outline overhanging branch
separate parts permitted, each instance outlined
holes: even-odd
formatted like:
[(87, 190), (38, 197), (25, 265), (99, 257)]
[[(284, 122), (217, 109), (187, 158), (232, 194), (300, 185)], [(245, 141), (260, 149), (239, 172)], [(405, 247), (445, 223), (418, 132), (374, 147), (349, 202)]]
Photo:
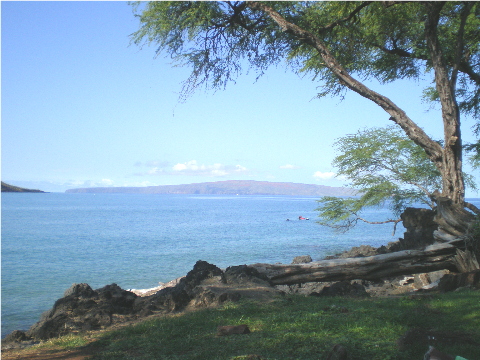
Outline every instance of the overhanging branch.
[(256, 2), (247, 2), (247, 6), (254, 10), (262, 11), (272, 18), (282, 30), (290, 33), (299, 39), (315, 48), (324, 61), (326, 65), (343, 84), (351, 90), (372, 101), (382, 108), (391, 115), (391, 119), (401, 127), (410, 139), (423, 148), (427, 155), (441, 172), (443, 169), (443, 153), (442, 148), (438, 143), (434, 141), (418, 126), (407, 116), (405, 112), (401, 109), (388, 98), (370, 89), (363, 84), (352, 77), (338, 62), (333, 56), (325, 45), (318, 37), (294, 24), (289, 22), (271, 7), (264, 3)]

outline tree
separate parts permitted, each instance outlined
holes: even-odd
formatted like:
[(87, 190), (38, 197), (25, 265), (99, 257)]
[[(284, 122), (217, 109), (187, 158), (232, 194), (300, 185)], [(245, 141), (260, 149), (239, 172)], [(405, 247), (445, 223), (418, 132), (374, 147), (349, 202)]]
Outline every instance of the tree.
[[(461, 113), (479, 115), (480, 83), (480, 5), (476, 2), (406, 2), (394, 1), (372, 2), (280, 2), (236, 1), (232, 2), (148, 2), (143, 8), (140, 2), (135, 5), (141, 28), (131, 36), (135, 44), (156, 44), (158, 54), (165, 52), (171, 55), (179, 64), (191, 66), (193, 70), (182, 91), (185, 97), (202, 84), (209, 89), (223, 88), (241, 74), (244, 67), (256, 69), (260, 75), (267, 68), (285, 59), (293, 71), (306, 73), (323, 83), (323, 90), (318, 96), (341, 95), (348, 90), (354, 91), (382, 108), (411, 141), (420, 147), (441, 176), (442, 186), (430, 196), (434, 202), (453, 209), (453, 218), (466, 219), (471, 214), (464, 211), (465, 205), (478, 212), (476, 208), (465, 203), (465, 188), (462, 170), (463, 148), (460, 125)], [(432, 75), (435, 88), (426, 90), (431, 99), (441, 103), (444, 134), (443, 145), (432, 139), (393, 101), (369, 88), (357, 78), (376, 79), (384, 84), (399, 79), (417, 79), (425, 75)]]
[(338, 169), (337, 176), (345, 178), (350, 182), (346, 185), (356, 190), (359, 196), (355, 198), (323, 197), (319, 200), (320, 206), (317, 210), (321, 219), (318, 223), (346, 231), (355, 225), (358, 221), (371, 222), (361, 216), (361, 211), (367, 207), (383, 206), (387, 203), (397, 218), (376, 222), (381, 223), (392, 222), (396, 224), (401, 221), (399, 217), (407, 205), (421, 203), (433, 209), (435, 205), (431, 198), (433, 192), (441, 186), (441, 177), (439, 172), (420, 147), (407, 138), (401, 130), (391, 126), (387, 128), (377, 128), (360, 130), (355, 134), (340, 138), (334, 144), (339, 154), (333, 161), (333, 165)]

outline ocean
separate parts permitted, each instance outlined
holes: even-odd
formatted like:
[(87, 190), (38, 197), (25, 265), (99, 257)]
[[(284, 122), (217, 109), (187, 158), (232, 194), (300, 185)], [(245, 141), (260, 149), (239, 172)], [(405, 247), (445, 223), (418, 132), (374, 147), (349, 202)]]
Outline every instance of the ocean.
[[(1, 262), (2, 338), (15, 329), (26, 330), (37, 321), (42, 313), (51, 308), (56, 300), (74, 283), (87, 283), (94, 289), (114, 283), (125, 289), (142, 289), (156, 287), (161, 282), (167, 282), (186, 274), (198, 260), (204, 260), (223, 268), (235, 265), (259, 263), (290, 263), (295, 256), (310, 255), (315, 260), (364, 244), (376, 247), (398, 239), (403, 233), (404, 227), (398, 226), (396, 236), (392, 236), (393, 225), (360, 225), (343, 235), (316, 223), (317, 197), (269, 196), (106, 194), (25, 193), (3, 193), (1, 197), (2, 207), (2, 258)], [(390, 212), (386, 209), (375, 209), (364, 215), (377, 221)], [(299, 216), (307, 217), (308, 221), (297, 220)]]

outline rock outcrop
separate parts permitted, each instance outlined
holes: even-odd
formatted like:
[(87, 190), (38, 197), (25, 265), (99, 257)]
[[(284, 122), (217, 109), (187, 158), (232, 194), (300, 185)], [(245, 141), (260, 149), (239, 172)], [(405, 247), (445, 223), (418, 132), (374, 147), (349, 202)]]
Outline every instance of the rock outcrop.
[[(145, 296), (139, 296), (132, 292), (122, 289), (118, 285), (113, 284), (94, 290), (87, 284), (74, 284), (65, 292), (63, 297), (57, 300), (52, 308), (43, 314), (38, 322), (25, 332), (17, 330), (8, 335), (2, 342), (2, 348), (17, 347), (68, 334), (92, 330), (104, 329), (116, 324), (132, 321), (156, 314), (166, 314), (185, 310), (219, 305), (227, 301), (235, 302), (242, 298), (252, 297), (258, 300), (272, 299), (272, 296), (286, 293), (319, 296), (367, 296), (400, 294), (428, 287), (435, 283), (439, 291), (451, 291), (461, 287), (480, 288), (480, 270), (469, 273), (451, 274), (447, 271), (438, 271), (432, 273), (398, 277), (377, 282), (361, 280), (357, 280), (337, 282), (309, 283), (285, 286), (273, 286), (268, 277), (252, 267), (244, 265), (230, 267), (223, 271), (216, 266), (204, 261), (198, 261), (187, 275), (156, 292)], [(372, 249), (362, 248), (369, 253)]]
[(312, 259), (310, 255), (304, 255), (302, 256), (298, 256), (293, 259), (292, 264), (297, 264), (308, 263), (312, 262)]
[(332, 284), (332, 285), (324, 287), (320, 292), (313, 292), (309, 295), (318, 297), (325, 296), (332, 296), (355, 297), (367, 297), (370, 295), (366, 291), (365, 287), (361, 284), (355, 282), (345, 281), (341, 281)]
[(390, 244), (389, 249), (391, 251), (397, 251), (413, 249), (422, 249), (429, 245), (433, 244), (435, 242), (434, 233), (438, 228), (438, 224), (434, 221), (436, 212), (430, 209), (414, 208), (406, 208), (404, 212), (401, 215), (403, 225), (406, 229), (404, 237), (399, 239), (396, 243)]
[(151, 295), (145, 296), (138, 296), (134, 293), (120, 288), (116, 283), (94, 290), (87, 284), (74, 284), (64, 292), (64, 296), (56, 301), (53, 307), (42, 315), (39, 321), (26, 332), (17, 330), (8, 335), (2, 342), (2, 347), (11, 347), (12, 343), (39, 341), (57, 337), (71, 333), (103, 329), (116, 324), (137, 319), (156, 314), (164, 314), (181, 311), (187, 308), (201, 308), (221, 304), (227, 301), (237, 301), (243, 297), (253, 296), (259, 293), (280, 294), (281, 292), (273, 288), (266, 277), (261, 275), (255, 270), (245, 265), (229, 267), (224, 272), (216, 266), (204, 261), (198, 261), (190, 272), (170, 287), (166, 287)]
[(87, 284), (73, 284), (64, 294), (64, 296), (55, 302), (53, 308), (42, 314), (40, 321), (33, 325), (26, 333), (26, 337), (37, 340), (43, 340), (68, 334), (69, 333), (81, 331), (96, 330), (110, 326), (114, 315), (131, 315), (133, 312), (133, 305), (137, 297), (135, 294), (122, 289), (116, 284), (108, 285), (100, 289), (94, 290)]
[(440, 279), (438, 285), (438, 291), (443, 292), (453, 291), (459, 288), (466, 288), (480, 289), (480, 270), (475, 270), (467, 273), (451, 274), (447, 274)]

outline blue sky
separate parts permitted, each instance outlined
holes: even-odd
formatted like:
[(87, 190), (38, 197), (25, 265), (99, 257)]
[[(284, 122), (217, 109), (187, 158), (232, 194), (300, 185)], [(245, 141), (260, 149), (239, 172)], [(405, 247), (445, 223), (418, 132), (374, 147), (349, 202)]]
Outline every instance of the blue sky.
[[(155, 57), (155, 48), (130, 45), (129, 35), (138, 29), (138, 20), (133, 16), (132, 9), (126, 2), (2, 2), (2, 180), (16, 185), (39, 188), (49, 191), (63, 191), (69, 188), (93, 186), (137, 186), (179, 184), (239, 179), (317, 184), (340, 187), (345, 181), (333, 177), (335, 170), (330, 164), (335, 154), (333, 146), (334, 140), (363, 128), (390, 125), (389, 116), (375, 105), (355, 94), (349, 92), (343, 102), (338, 98), (314, 99), (319, 84), (294, 74), (281, 66), (271, 69), (257, 81), (255, 74), (244, 74), (224, 91), (210, 92), (199, 90), (184, 103), (179, 101), (179, 92), (191, 69), (174, 67), (169, 57)], [(405, 81), (384, 86), (374, 84), (370, 86), (388, 96), (401, 107), (434, 138), (442, 139), (442, 125), (439, 109), (432, 110), (420, 100), (423, 84)], [(472, 119), (464, 119), (464, 141), (473, 141), (471, 133)]]

